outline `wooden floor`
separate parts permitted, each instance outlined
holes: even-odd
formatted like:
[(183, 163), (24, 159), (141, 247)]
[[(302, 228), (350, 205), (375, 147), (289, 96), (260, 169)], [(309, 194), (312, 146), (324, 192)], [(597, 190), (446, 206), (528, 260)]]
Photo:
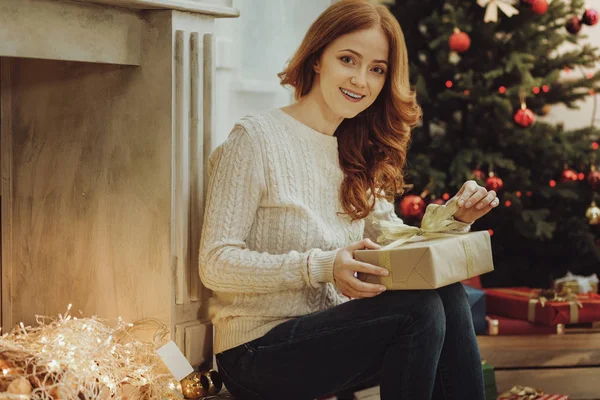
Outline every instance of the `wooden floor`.
[(579, 333), (577, 334), (533, 336), (478, 336), (482, 358), (495, 367), (495, 374), (499, 392), (508, 390), (515, 385), (523, 385), (541, 389), (548, 393), (568, 394), (570, 400), (593, 400), (600, 399), (600, 333)]

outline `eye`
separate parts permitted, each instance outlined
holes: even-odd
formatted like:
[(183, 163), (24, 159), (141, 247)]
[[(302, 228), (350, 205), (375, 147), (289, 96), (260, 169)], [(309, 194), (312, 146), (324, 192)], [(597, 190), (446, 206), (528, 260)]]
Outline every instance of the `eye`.
[(352, 57), (348, 56), (343, 56), (339, 58), (341, 59), (340, 60), (345, 63), (348, 64), (353, 63), (353, 61)]
[(378, 74), (383, 75), (385, 74), (385, 70), (381, 67), (375, 67), (373, 70)]

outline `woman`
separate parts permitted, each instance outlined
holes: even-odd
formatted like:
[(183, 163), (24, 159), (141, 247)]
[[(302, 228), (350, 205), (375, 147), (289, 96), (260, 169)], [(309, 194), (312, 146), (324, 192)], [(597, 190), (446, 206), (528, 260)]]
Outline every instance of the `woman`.
[[(246, 117), (236, 125), (225, 143), (212, 152), (209, 164), (209, 185), (200, 252), (200, 275), (204, 285), (214, 291), (209, 310), (216, 330), (214, 346), (218, 367), (229, 390), (239, 399), (265, 399), (308, 400), (341, 391), (380, 383), (382, 399), (484, 399), (481, 362), (465, 292), (459, 283), (436, 290), (384, 292), (384, 286), (362, 282), (354, 276), (357, 271), (380, 275), (385, 269), (354, 260), (353, 252), (358, 249), (376, 249), (377, 227), (371, 223), (378, 218), (400, 222), (385, 194), (399, 193), (404, 183), (402, 175), (411, 128), (420, 120), (420, 109), (409, 87), (407, 53), (402, 32), (397, 22), (385, 7), (371, 5), (364, 1), (352, 0), (334, 3), (313, 23), (298, 50), (280, 76), (282, 84), (293, 86), (297, 101), (292, 105)], [(495, 193), (468, 181), (456, 195), (460, 209), (454, 216), (456, 229), (469, 229), (470, 224), (499, 204)]]

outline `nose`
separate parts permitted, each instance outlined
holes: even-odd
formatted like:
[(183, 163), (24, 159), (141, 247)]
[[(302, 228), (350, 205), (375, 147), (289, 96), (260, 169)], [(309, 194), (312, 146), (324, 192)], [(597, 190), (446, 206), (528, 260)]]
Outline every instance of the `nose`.
[(366, 73), (365, 71), (361, 71), (351, 78), (351, 83), (356, 86), (362, 88), (362, 87), (366, 86)]

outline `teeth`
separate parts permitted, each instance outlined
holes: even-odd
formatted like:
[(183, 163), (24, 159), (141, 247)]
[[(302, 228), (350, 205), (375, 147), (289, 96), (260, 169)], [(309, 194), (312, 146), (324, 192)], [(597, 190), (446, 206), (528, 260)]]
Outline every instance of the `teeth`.
[(342, 92), (347, 95), (353, 98), (360, 99), (364, 96), (358, 95), (357, 95), (348, 91), (344, 89), (341, 89)]

